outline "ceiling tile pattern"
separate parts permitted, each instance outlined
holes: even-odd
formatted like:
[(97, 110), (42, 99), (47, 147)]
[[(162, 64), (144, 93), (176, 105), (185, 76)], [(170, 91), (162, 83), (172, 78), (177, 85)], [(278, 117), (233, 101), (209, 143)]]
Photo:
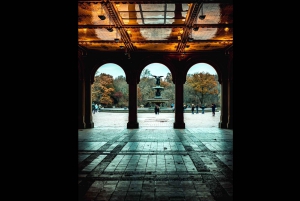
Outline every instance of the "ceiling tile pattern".
[[(231, 0), (183, 1), (179, 0), (169, 1), (118, 1), (106, 0), (96, 1), (80, 0), (78, 3), (78, 44), (82, 47), (102, 51), (155, 52), (166, 52), (177, 53), (190, 52), (213, 51), (224, 51), (233, 45), (233, 4)], [(106, 16), (104, 21), (99, 18), (100, 15)], [(205, 19), (201, 20), (199, 15), (205, 15)]]

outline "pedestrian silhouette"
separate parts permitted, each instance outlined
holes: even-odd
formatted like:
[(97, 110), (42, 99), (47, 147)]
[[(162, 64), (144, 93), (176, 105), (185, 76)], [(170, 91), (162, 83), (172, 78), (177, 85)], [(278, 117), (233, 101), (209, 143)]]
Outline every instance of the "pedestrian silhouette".
[(207, 107), (204, 105), (201, 106), (202, 112), (203, 115), (204, 113), (204, 109)]
[(211, 106), (212, 110), (212, 116), (215, 116), (215, 110), (216, 106), (213, 102)]

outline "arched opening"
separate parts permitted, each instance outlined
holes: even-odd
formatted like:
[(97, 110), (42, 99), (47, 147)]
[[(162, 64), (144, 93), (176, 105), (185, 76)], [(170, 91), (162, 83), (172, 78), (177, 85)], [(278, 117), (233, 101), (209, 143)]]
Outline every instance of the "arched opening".
[[(184, 85), (184, 117), (186, 128), (197, 127), (217, 127), (220, 120), (220, 111), (221, 99), (220, 85), (218, 81), (218, 75), (216, 71), (210, 64), (204, 63), (196, 63), (190, 67), (187, 73), (186, 77), (186, 81)], [(212, 105), (213, 104), (217, 105), (214, 114), (213, 116)]]
[(173, 109), (175, 100), (175, 86), (172, 81), (172, 76), (171, 72), (167, 66), (163, 64), (159, 63), (152, 63), (145, 66), (142, 71), (140, 75), (140, 81), (137, 87), (138, 99), (138, 120), (140, 128), (151, 127), (157, 127), (172, 128), (174, 121), (174, 113)]
[[(97, 70), (94, 77), (94, 82), (91, 86), (92, 113), (93, 117), (94, 126), (95, 128), (112, 127), (110, 128), (120, 127), (125, 128), (128, 121), (128, 110), (127, 112), (128, 104), (128, 84), (127, 84), (124, 70), (118, 65), (113, 63), (107, 63), (100, 66)], [(115, 119), (115, 121), (108, 120), (110, 119)], [(126, 115), (126, 118), (122, 117)]]

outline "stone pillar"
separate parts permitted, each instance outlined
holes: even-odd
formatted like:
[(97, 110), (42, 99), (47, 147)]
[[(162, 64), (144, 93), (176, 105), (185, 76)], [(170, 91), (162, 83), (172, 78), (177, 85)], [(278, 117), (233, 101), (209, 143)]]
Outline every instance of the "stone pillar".
[(227, 79), (223, 79), (221, 85), (221, 113), (220, 117), (219, 128), (227, 128), (228, 116), (228, 79), (226, 78)]
[(85, 119), (85, 96), (84, 98), (85, 93), (84, 86), (85, 86), (84, 79), (78, 79), (78, 129), (82, 129), (86, 128)]
[(85, 83), (85, 114), (85, 118), (86, 128), (94, 128), (94, 124), (92, 114), (92, 108), (91, 91), (91, 84), (90, 76), (87, 76)]
[(127, 124), (127, 128), (130, 129), (132, 129), (139, 128), (139, 124), (137, 121), (137, 81), (136, 72), (132, 72), (129, 76), (129, 79), (127, 79), (127, 83), (129, 84), (129, 108), (128, 106), (129, 121)]
[(180, 129), (185, 129), (184, 117), (183, 100), (184, 82), (185, 80), (182, 75), (184, 74), (181, 74), (180, 76), (180, 72), (177, 72), (175, 84), (175, 121), (173, 125), (173, 128)]
[(85, 75), (84, 73), (85, 71), (83, 59), (83, 53), (81, 49), (79, 49), (78, 52), (78, 61), (77, 65), (78, 69), (78, 100), (77, 107), (78, 107), (77, 111), (78, 121), (77, 125), (78, 129), (82, 129), (86, 128), (85, 119)]
[(233, 129), (233, 87), (232, 80), (229, 80), (228, 87), (228, 117), (227, 128), (229, 129)]
[(233, 72), (232, 63), (233, 53), (231, 50), (230, 55), (230, 61), (228, 67), (229, 65), (229, 70), (228, 93), (229, 94), (228, 97), (228, 119), (227, 128), (229, 129), (233, 129)]

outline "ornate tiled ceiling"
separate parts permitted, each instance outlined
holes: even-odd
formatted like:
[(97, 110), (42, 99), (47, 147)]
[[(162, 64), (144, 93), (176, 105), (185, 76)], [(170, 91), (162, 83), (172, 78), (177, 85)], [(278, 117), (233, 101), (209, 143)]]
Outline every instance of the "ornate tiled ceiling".
[[(182, 0), (158, 1), (134, 1), (106, 0), (98, 1), (78, 0), (78, 45), (84, 48), (105, 51), (155, 52), (175, 52), (173, 53), (212, 51), (225, 51), (233, 46), (233, 4), (232, 0), (225, 0), (187, 1)], [(200, 19), (201, 15), (205, 15), (205, 19)], [(100, 16), (106, 19), (101, 21)]]

